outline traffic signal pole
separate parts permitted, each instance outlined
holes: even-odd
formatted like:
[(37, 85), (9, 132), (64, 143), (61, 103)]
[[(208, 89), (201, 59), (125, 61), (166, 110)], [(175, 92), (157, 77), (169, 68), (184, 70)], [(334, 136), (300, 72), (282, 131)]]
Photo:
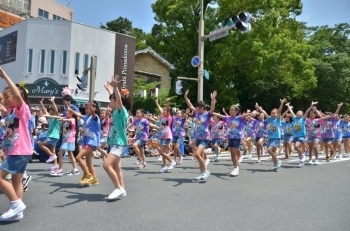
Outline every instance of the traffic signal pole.
[(202, 101), (203, 99), (203, 84), (204, 64), (204, 40), (202, 39), (204, 36), (204, 0), (201, 0), (200, 16), (199, 27), (198, 49), (198, 55), (200, 58), (200, 63), (198, 67), (198, 95), (197, 97), (198, 101)]
[(89, 92), (90, 92), (89, 97), (89, 101), (90, 103), (93, 99), (94, 101), (95, 93), (95, 88), (96, 72), (96, 56), (91, 56), (91, 60), (90, 73), (90, 87)]

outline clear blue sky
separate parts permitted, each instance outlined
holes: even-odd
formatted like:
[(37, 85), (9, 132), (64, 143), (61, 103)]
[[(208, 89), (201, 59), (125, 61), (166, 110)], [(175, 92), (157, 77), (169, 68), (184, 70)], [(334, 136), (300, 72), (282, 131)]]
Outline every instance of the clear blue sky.
[[(120, 16), (125, 17), (132, 21), (134, 27), (140, 28), (149, 33), (154, 23), (154, 15), (151, 8), (151, 3), (155, 2), (155, 0), (81, 0), (56, 0), (63, 4), (69, 3), (75, 14), (74, 17), (74, 21), (80, 22), (88, 25), (97, 26), (108, 21), (118, 18)], [(309, 26), (326, 25), (332, 25), (343, 22), (347, 22), (350, 23), (350, 0), (302, 0), (304, 7), (302, 15), (297, 19), (307, 22)]]

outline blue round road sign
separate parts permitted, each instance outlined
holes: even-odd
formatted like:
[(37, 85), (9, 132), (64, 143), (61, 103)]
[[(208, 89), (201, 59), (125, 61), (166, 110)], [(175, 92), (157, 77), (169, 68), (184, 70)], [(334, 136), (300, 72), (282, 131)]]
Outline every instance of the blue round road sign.
[(201, 61), (200, 57), (198, 56), (194, 56), (196, 57), (193, 57), (191, 61), (191, 65), (194, 67), (198, 67), (200, 65)]

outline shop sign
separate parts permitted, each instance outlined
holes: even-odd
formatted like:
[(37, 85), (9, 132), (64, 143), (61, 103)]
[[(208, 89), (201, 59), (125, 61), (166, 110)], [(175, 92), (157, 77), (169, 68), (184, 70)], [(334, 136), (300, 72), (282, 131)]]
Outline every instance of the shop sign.
[(62, 94), (61, 94), (64, 87), (67, 87), (64, 85), (60, 85), (54, 80), (50, 78), (42, 78), (37, 80), (32, 84), (25, 84), (25, 86), (24, 86), (28, 91), (28, 96), (31, 97), (42, 97), (46, 98), (49, 97), (53, 97), (51, 96), (62, 98)]

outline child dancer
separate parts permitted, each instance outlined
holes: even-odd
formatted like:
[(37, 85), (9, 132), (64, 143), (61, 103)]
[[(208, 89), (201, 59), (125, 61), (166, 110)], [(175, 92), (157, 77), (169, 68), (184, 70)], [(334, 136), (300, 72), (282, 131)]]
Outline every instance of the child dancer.
[(205, 104), (203, 101), (199, 101), (195, 104), (195, 108), (187, 97), (190, 90), (186, 90), (185, 95), (184, 93), (185, 100), (189, 108), (193, 111), (196, 121), (195, 137), (196, 141), (196, 150), (195, 157), (199, 163), (201, 174), (194, 179), (199, 180), (205, 180), (211, 175), (205, 164), (205, 160), (203, 159), (202, 154), (207, 146), (209, 142), (210, 136), (209, 128), (210, 124), (210, 119), (215, 109), (215, 106), (217, 93), (215, 90), (211, 95), (211, 105), (209, 111), (205, 111)]
[(224, 131), (225, 124), (218, 116), (214, 114), (212, 117), (211, 124), (211, 137), (212, 141), (211, 141), (214, 148), (216, 154), (215, 158), (215, 162), (219, 162), (221, 160), (220, 157), (219, 150), (220, 152), (220, 146), (222, 143), (222, 139), (223, 139), (225, 134)]
[[(98, 183), (98, 179), (95, 174), (95, 170), (92, 163), (93, 156), (93, 152), (96, 150), (100, 143), (100, 139), (101, 125), (99, 116), (100, 112), (98, 105), (96, 101), (88, 102), (85, 107), (85, 111), (86, 115), (82, 115), (69, 107), (68, 110), (78, 117), (84, 119), (84, 128), (82, 140), (82, 148), (76, 158), (76, 160), (81, 168), (84, 174), (82, 178), (79, 182), (79, 184), (84, 186), (97, 185)], [(86, 163), (84, 163), (83, 157), (87, 158), (86, 159)]]
[(71, 171), (66, 173), (68, 176), (77, 175), (79, 174), (79, 170), (77, 169), (75, 157), (73, 156), (73, 152), (75, 149), (75, 142), (76, 132), (77, 118), (71, 111), (67, 111), (66, 116), (67, 118), (60, 117), (46, 116), (49, 117), (58, 119), (63, 122), (62, 137), (62, 139), (60, 149), (58, 153), (58, 157), (59, 166), (57, 170), (51, 172), (50, 175), (53, 176), (63, 176), (63, 172), (62, 168), (63, 166), (63, 155), (66, 151), (67, 152), (69, 157), (72, 164), (73, 169)]
[(283, 138), (283, 142), (285, 153), (285, 158), (283, 159), (288, 159), (289, 157), (292, 153), (293, 132), (293, 119), (289, 113), (287, 112), (290, 110), (288, 110), (283, 113), (282, 118), (284, 118), (284, 120), (282, 122), (282, 127), (284, 135)]
[(114, 79), (109, 83), (114, 89), (114, 93), (110, 95), (110, 106), (113, 111), (112, 116), (112, 120), (107, 142), (110, 150), (104, 162), (103, 167), (112, 181), (115, 189), (113, 191), (108, 197), (110, 200), (118, 198), (120, 196), (126, 196), (126, 193), (124, 184), (123, 175), (121, 169), (121, 157), (128, 146), (127, 135), (127, 126), (128, 114), (127, 110), (130, 110), (130, 101), (127, 95), (121, 95), (118, 88), (118, 82), (119, 76), (116, 75)]
[[(7, 156), (5, 160), (0, 167), (0, 189), (10, 201), (10, 206), (8, 210), (0, 216), (0, 221), (16, 221), (23, 218), (23, 211), (26, 207), (22, 200), (23, 198), (23, 191), (22, 180), (27, 164), (32, 156), (33, 152), (30, 135), (28, 131), (28, 126), (31, 115), (29, 108), (26, 102), (27, 100), (27, 92), (23, 87), (17, 86), (13, 83), (4, 70), (0, 66), (0, 76), (8, 85), (3, 92), (4, 96), (4, 103), (8, 110), (8, 114), (6, 118), (7, 133), (4, 138), (4, 151)], [(4, 178), (10, 173), (12, 174), (12, 179), (11, 183)]]
[(253, 118), (254, 117), (249, 116), (247, 117), (246, 118), (246, 123), (245, 128), (246, 132), (246, 136), (243, 142), (243, 146), (245, 150), (247, 150), (249, 155), (246, 157), (251, 158), (252, 158), (251, 152), (254, 144), (252, 143), (255, 141), (256, 137), (256, 129), (257, 123), (258, 121)]
[(107, 143), (108, 134), (110, 127), (110, 121), (111, 111), (109, 107), (107, 107), (109, 108), (101, 113), (102, 125), (102, 132), (100, 141), (101, 143), (97, 150), (101, 153), (102, 159), (104, 161), (107, 155), (107, 153), (105, 150)]
[[(60, 123), (57, 118), (50, 118), (48, 122), (49, 126), (47, 132), (47, 137), (44, 141), (39, 144), (40, 148), (49, 155), (49, 159), (45, 162), (48, 163), (54, 161), (54, 166), (49, 169), (53, 171), (57, 170), (57, 158), (55, 150), (56, 146), (56, 145), (59, 140)], [(50, 100), (53, 106), (49, 106), (47, 111), (43, 103), (44, 99), (42, 99), (39, 101), (42, 107), (44, 112), (44, 116), (58, 116), (58, 110), (54, 101), (54, 97), (48, 100)], [(47, 147), (48, 144), (50, 148)]]
[(265, 155), (265, 151), (263, 146), (265, 141), (265, 139), (267, 136), (267, 121), (265, 120), (265, 116), (263, 113), (259, 113), (258, 119), (256, 127), (256, 148), (258, 158), (257, 163), (260, 163), (261, 161), (260, 157)]
[(255, 106), (261, 113), (262, 113), (267, 117), (267, 121), (268, 125), (267, 124), (268, 138), (267, 151), (271, 156), (273, 161), (274, 167), (269, 170), (272, 171), (278, 171), (281, 165), (282, 161), (278, 160), (276, 153), (277, 149), (280, 145), (281, 134), (280, 129), (281, 131), (281, 113), (283, 106), (283, 105), (286, 101), (286, 99), (282, 99), (284, 100), (280, 100), (280, 106), (277, 110), (276, 108), (271, 111), (270, 116), (264, 111), (262, 107), (260, 107), (257, 102)]
[(144, 151), (145, 146), (148, 140), (149, 134), (149, 121), (145, 118), (145, 114), (146, 112), (142, 109), (137, 109), (135, 117), (133, 123), (136, 129), (135, 139), (136, 139), (134, 143), (133, 144), (133, 148), (137, 156), (138, 164), (139, 164), (139, 168), (146, 168), (147, 166)]
[(256, 116), (255, 111), (252, 113), (247, 113), (243, 115), (240, 115), (240, 109), (239, 105), (234, 105), (230, 107), (229, 116), (223, 116), (219, 114), (215, 113), (213, 114), (215, 115), (221, 118), (222, 118), (226, 125), (226, 137), (228, 140), (228, 146), (234, 168), (230, 175), (235, 177), (239, 175), (239, 168), (238, 166), (240, 162), (242, 156), (239, 149), (240, 144), (244, 134), (244, 128), (246, 117), (252, 116)]
[(299, 156), (300, 162), (297, 166), (298, 168), (302, 168), (304, 166), (305, 160), (305, 154), (304, 156), (302, 145), (303, 147), (306, 137), (306, 122), (307, 116), (311, 110), (318, 102), (312, 102), (311, 105), (303, 115), (303, 111), (299, 110), (295, 115), (293, 111), (293, 110), (289, 103), (285, 104), (287, 105), (289, 111), (293, 117), (293, 128), (294, 146), (297, 151)]
[[(175, 116), (172, 117), (173, 122), (172, 123), (172, 131), (173, 139), (172, 139), (174, 154), (174, 160), (178, 166), (179, 165), (180, 165), (183, 160), (183, 157), (181, 153), (180, 148), (181, 143), (183, 143), (185, 134), (185, 124), (187, 116), (187, 115), (190, 111), (190, 109), (187, 109), (186, 112), (179, 110), (177, 111)], [(177, 158), (178, 156), (178, 161), (176, 160)]]
[[(306, 119), (307, 138), (309, 147), (309, 165), (313, 164), (317, 165), (319, 163), (318, 160), (318, 148), (317, 150), (320, 141), (321, 135), (319, 122), (322, 118), (316, 119), (316, 115), (320, 117), (322, 117), (322, 116), (316, 108), (317, 107), (313, 107), (311, 111), (309, 113), (309, 118)], [(313, 162), (312, 160), (313, 152), (315, 155), (315, 159)]]
[[(158, 99), (156, 101), (156, 105), (158, 109), (161, 113), (161, 123), (160, 128), (158, 134), (159, 143), (158, 144), (158, 150), (162, 158), (163, 164), (163, 168), (158, 172), (162, 173), (166, 172), (172, 169), (176, 164), (176, 162), (171, 160), (171, 159), (167, 154), (167, 152), (169, 148), (170, 141), (172, 140), (173, 136), (171, 130), (172, 118), (170, 114), (170, 102), (171, 98), (167, 98), (166, 103), (167, 103), (166, 108), (162, 108), (159, 104)], [(169, 164), (167, 166), (167, 162), (168, 160)], [(175, 154), (174, 157), (175, 159)]]

